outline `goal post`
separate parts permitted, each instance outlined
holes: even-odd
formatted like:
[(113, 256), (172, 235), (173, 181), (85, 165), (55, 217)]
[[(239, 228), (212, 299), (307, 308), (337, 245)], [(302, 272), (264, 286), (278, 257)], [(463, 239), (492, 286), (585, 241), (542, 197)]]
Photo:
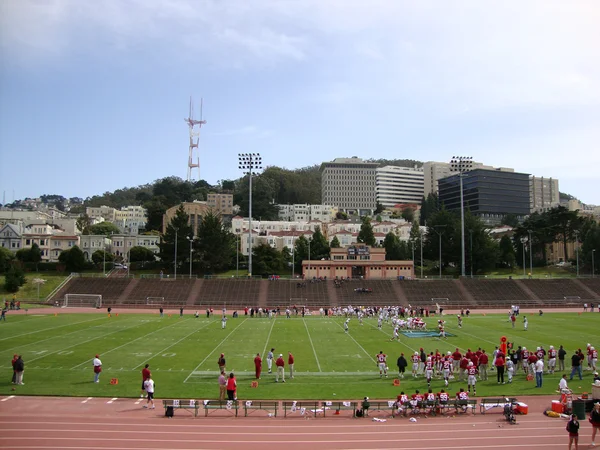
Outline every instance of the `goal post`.
[(431, 298), (431, 302), (436, 308), (436, 312), (440, 312), (440, 308), (445, 309), (448, 303), (449, 299), (447, 298)]
[(164, 303), (164, 297), (146, 297), (146, 305), (163, 305)]
[(91, 307), (98, 308), (102, 307), (102, 295), (96, 294), (65, 294), (63, 306), (66, 307)]

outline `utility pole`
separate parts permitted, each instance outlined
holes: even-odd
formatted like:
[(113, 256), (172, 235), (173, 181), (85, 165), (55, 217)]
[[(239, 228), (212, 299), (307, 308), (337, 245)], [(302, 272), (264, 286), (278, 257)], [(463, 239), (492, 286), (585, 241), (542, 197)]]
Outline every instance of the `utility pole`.
[[(439, 274), (440, 280), (442, 277), (442, 236), (445, 230), (446, 225), (435, 225), (434, 228), (435, 232), (438, 234), (439, 246)], [(441, 231), (438, 231), (437, 228), (441, 228)]]
[(529, 241), (530, 255), (529, 254), (530, 260), (530, 275), (533, 276), (533, 267), (532, 260), (533, 262), (532, 243), (532, 230), (528, 230), (529, 237)]
[(460, 185), (460, 202), (461, 224), (461, 276), (465, 278), (465, 232), (464, 209), (463, 180), (465, 173), (472, 169), (473, 161), (473, 157), (453, 156), (450, 162), (451, 170), (458, 172), (458, 174)]
[(252, 255), (253, 251), (252, 232), (252, 180), (253, 170), (262, 170), (262, 159), (259, 153), (238, 153), (239, 163), (239, 168), (249, 175), (249, 248), (248, 271), (248, 275), (252, 277)]

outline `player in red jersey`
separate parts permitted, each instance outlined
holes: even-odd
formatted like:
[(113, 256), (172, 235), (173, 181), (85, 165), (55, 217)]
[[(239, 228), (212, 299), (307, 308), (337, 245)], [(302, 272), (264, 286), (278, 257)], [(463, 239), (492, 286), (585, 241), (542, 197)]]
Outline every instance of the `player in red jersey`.
[(476, 376), (478, 373), (477, 366), (476, 366), (471, 362), (469, 362), (467, 371), (468, 375), (468, 388), (469, 394), (471, 391), (471, 386), (473, 389), (473, 394), (476, 395)]
[(530, 353), (527, 349), (526, 347), (523, 347), (521, 354), (521, 360), (522, 368), (525, 374), (527, 373), (528, 369), (528, 359), (530, 355)]
[(377, 356), (377, 361), (380, 372), (380, 378), (382, 378), (384, 374), (386, 378), (387, 376), (387, 365), (386, 361), (387, 355), (382, 352), (384, 351), (380, 351), (380, 352)]
[(442, 362), (442, 373), (444, 380), (445, 386), (448, 387), (449, 383), (449, 378), (452, 366), (450, 357), (446, 357)]
[(465, 413), (467, 410), (467, 400), (469, 400), (469, 396), (467, 392), (465, 392), (463, 388), (460, 388), (460, 390), (456, 395), (456, 399), (463, 410)]
[(556, 363), (557, 351), (553, 348), (555, 347), (551, 345), (549, 348), (548, 353), (548, 373), (550, 374), (554, 373), (556, 365)]
[(408, 407), (410, 398), (403, 392), (405, 391), (401, 391), (400, 395), (397, 396), (396, 407), (397, 405), (397, 412), (400, 413), (404, 413), (409, 406)]

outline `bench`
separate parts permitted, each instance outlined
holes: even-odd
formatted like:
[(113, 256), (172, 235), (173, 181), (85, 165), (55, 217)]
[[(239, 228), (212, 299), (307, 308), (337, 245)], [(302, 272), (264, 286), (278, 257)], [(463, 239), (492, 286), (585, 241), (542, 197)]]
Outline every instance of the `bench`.
[(236, 400), (232, 401), (210, 400), (204, 400), (203, 404), (205, 413), (205, 417), (209, 415), (209, 411), (214, 410), (224, 410), (230, 413), (235, 415), (237, 418), (238, 412), (239, 402)]
[(332, 411), (334, 415), (340, 415), (340, 411), (352, 411), (352, 416), (356, 418), (356, 409), (361, 407), (361, 403), (354, 401), (322, 401), (323, 409), (323, 415), (325, 418), (327, 410)]
[(432, 416), (436, 416), (436, 409), (438, 408), (438, 404), (437, 400), (431, 401), (423, 400), (416, 403), (416, 404), (412, 401), (404, 402), (400, 408), (398, 408), (398, 402), (395, 403), (394, 412), (392, 415), (393, 417), (397, 414), (402, 413), (405, 417), (409, 414), (431, 414)]
[(279, 406), (279, 401), (251, 401), (249, 400), (244, 403), (244, 412), (245, 417), (259, 410), (263, 410), (268, 412), (268, 414), (272, 414), (277, 418), (277, 413)]
[(497, 397), (499, 398), (485, 398), (481, 399), (480, 404), (480, 413), (485, 414), (487, 410), (496, 407), (501, 407), (503, 411), (503, 409), (506, 404), (513, 404), (517, 402), (517, 398)]
[[(375, 411), (384, 412), (391, 412), (391, 416), (394, 417), (396, 410), (396, 402), (392, 401), (375, 401), (369, 400), (370, 406), (368, 410), (364, 412), (364, 417), (368, 417), (369, 414)], [(358, 404), (362, 407), (362, 403)]]
[(468, 413), (470, 407), (472, 415), (475, 415), (475, 413), (477, 405), (477, 400), (473, 399), (468, 399), (470, 400), (456, 400), (454, 401), (454, 405), (457, 414), (460, 412)]
[(180, 400), (175, 399), (171, 400), (163, 400), (163, 406), (166, 411), (168, 407), (173, 407), (173, 409), (180, 409), (193, 410), (194, 417), (197, 417), (199, 408), (200, 408), (200, 404), (198, 400)]
[(288, 413), (293, 413), (299, 410), (300, 415), (311, 414), (315, 417), (317, 417), (317, 413), (323, 412), (324, 410), (320, 408), (320, 401), (284, 401), (283, 404), (284, 413), (284, 417), (287, 417)]

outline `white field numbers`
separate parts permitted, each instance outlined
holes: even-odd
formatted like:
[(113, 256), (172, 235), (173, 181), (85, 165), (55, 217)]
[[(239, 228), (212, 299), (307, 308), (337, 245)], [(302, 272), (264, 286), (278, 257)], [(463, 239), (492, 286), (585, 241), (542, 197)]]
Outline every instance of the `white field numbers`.
[(102, 295), (92, 294), (65, 294), (63, 306), (66, 307), (93, 307), (98, 308), (102, 307)]

